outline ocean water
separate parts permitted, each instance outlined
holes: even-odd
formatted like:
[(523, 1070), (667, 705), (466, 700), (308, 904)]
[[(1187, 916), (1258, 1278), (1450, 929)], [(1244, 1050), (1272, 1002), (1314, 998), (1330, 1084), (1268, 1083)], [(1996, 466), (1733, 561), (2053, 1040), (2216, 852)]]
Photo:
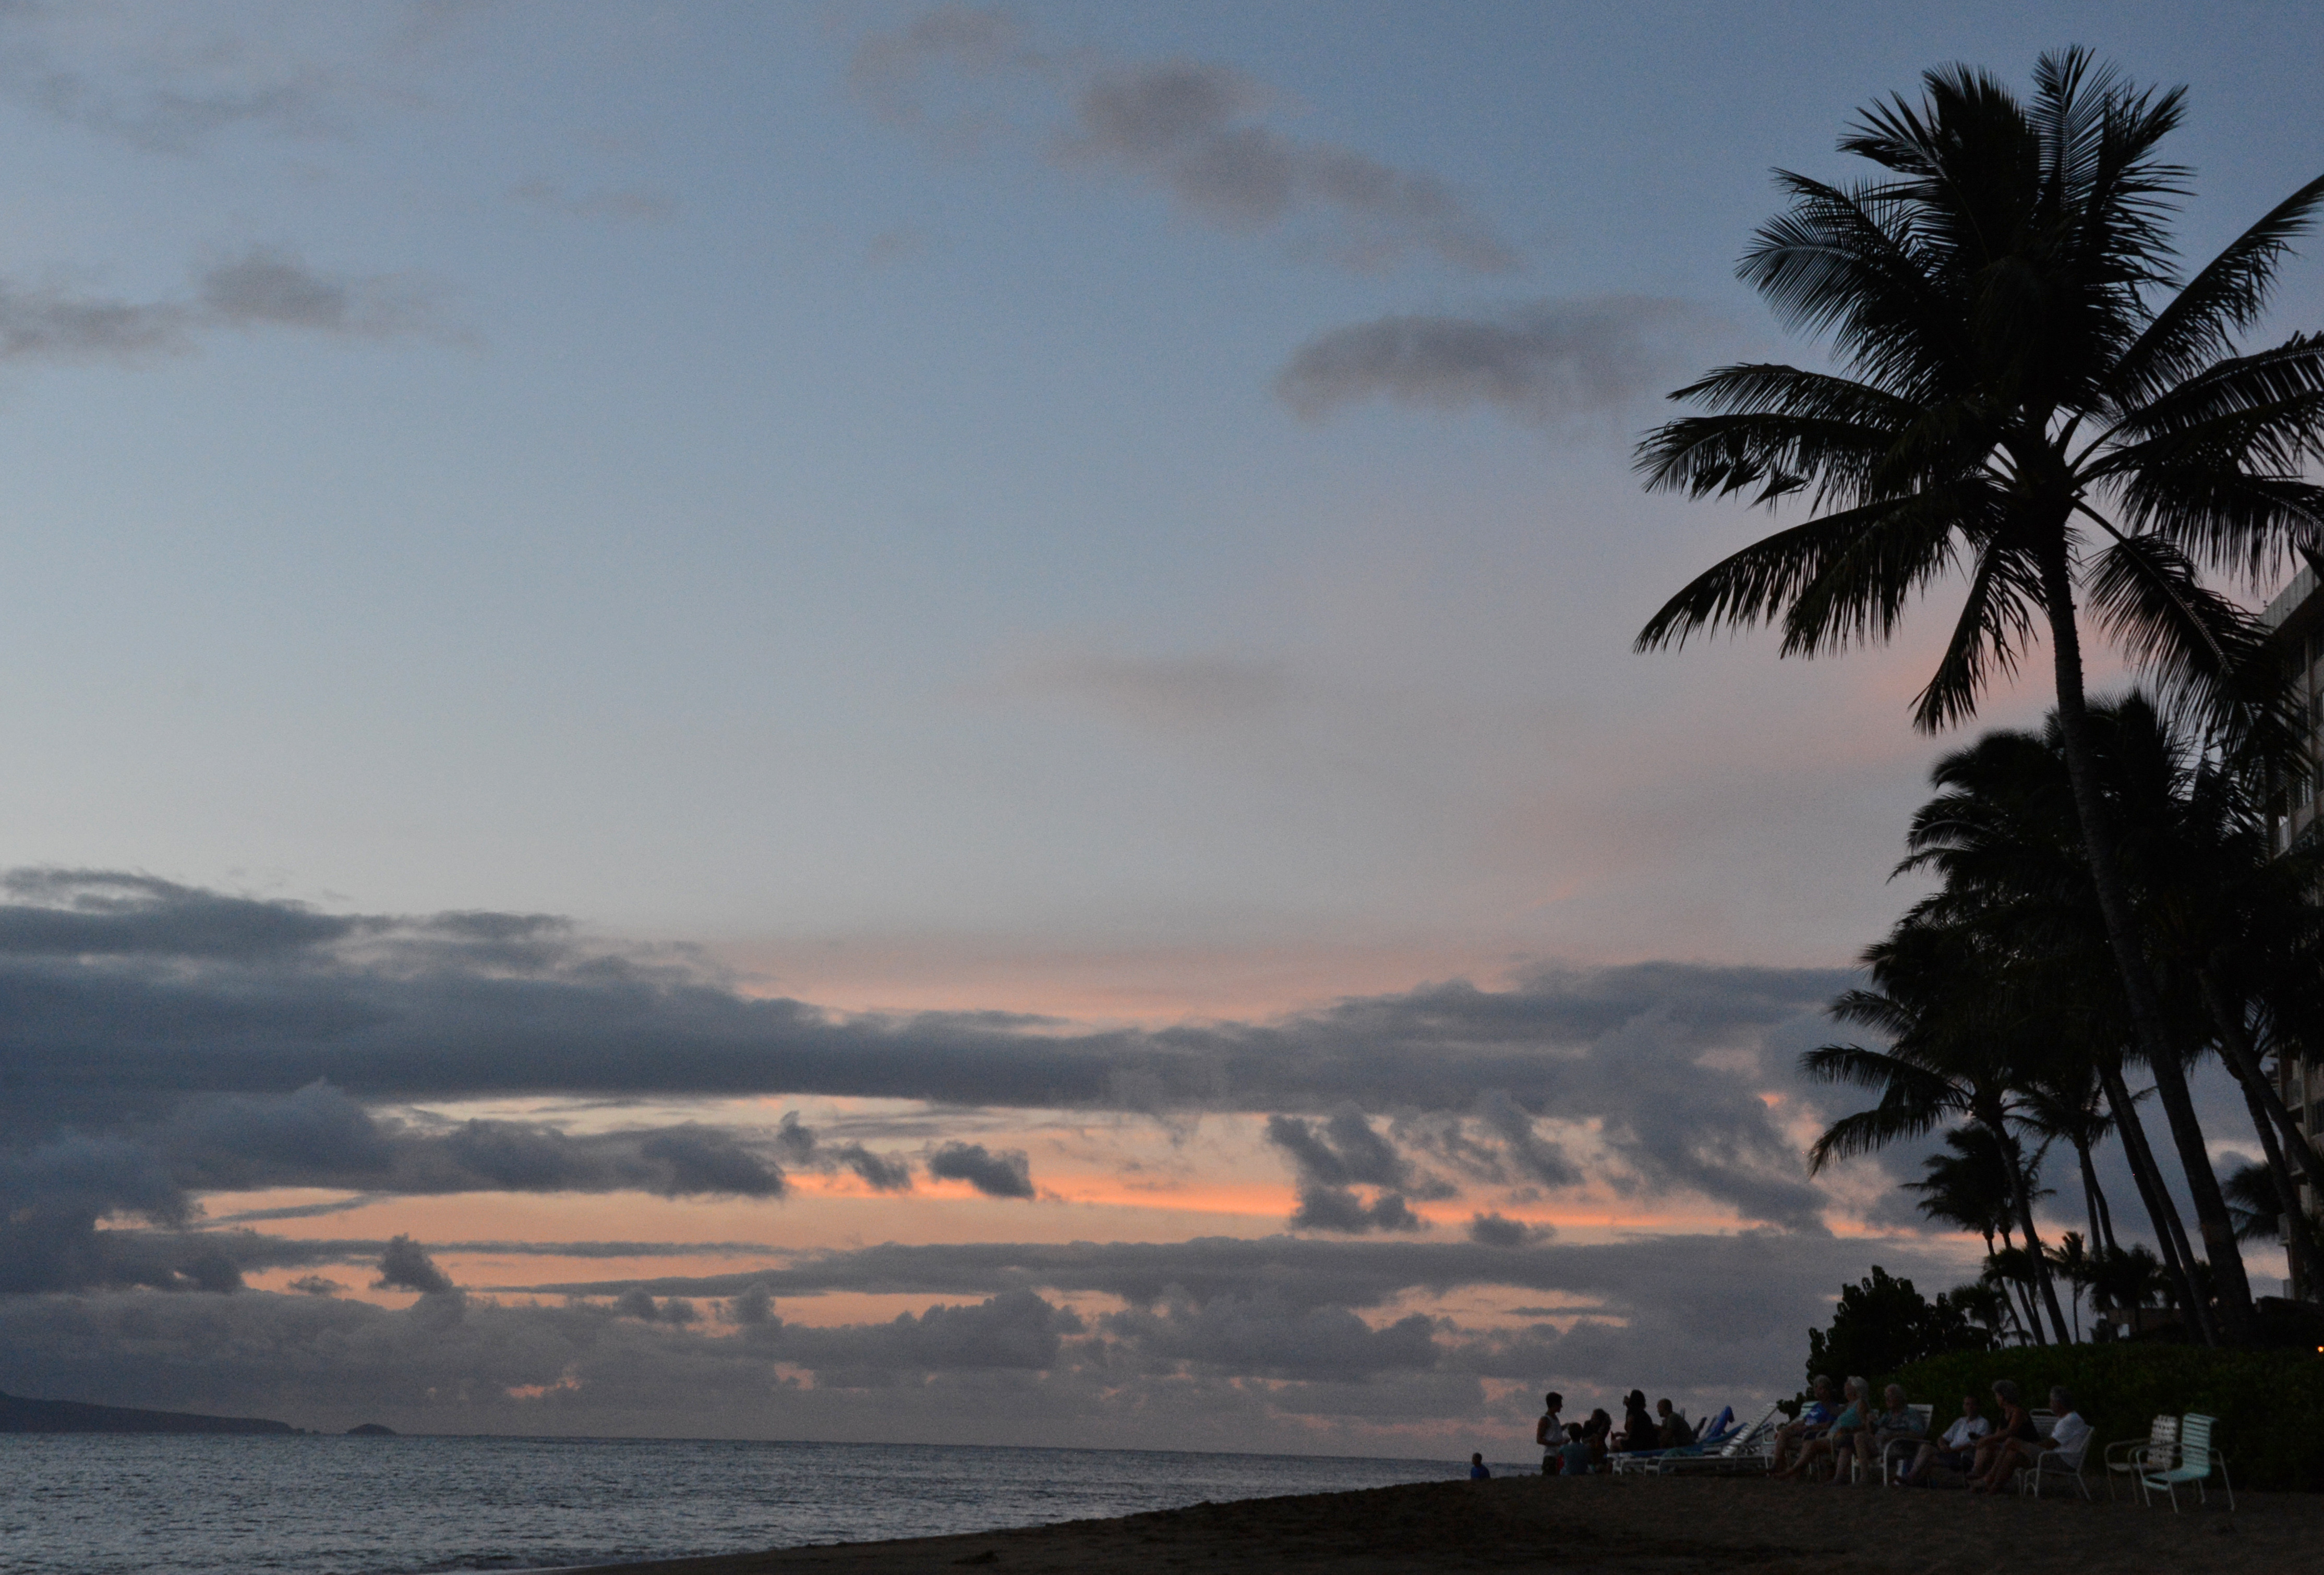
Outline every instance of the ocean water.
[(835, 1542), (972, 1532), (1257, 1497), (1348, 1489), (1466, 1476), (1466, 1462), (1105, 1451), (645, 1440), (52, 1435), (0, 1434), (0, 1575), (244, 1575), (261, 1570), (335, 1575), (551, 1568)]

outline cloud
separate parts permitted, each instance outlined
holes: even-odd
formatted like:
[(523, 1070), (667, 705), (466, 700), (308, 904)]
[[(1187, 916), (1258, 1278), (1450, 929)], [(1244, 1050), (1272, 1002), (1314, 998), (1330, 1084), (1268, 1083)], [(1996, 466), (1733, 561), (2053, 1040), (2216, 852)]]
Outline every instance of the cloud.
[(1163, 656), (1135, 655), (1096, 649), (1044, 650), (1012, 662), (1001, 675), (1001, 686), (1014, 694), (1073, 701), (1141, 730), (1178, 736), (1266, 726), (1277, 717), (1292, 686), (1281, 663), (1216, 654)]
[(1001, 12), (952, 6), (927, 13), (899, 31), (871, 35), (857, 47), (849, 73), (855, 92), (880, 118), (966, 150), (1015, 129), (1046, 139), (1060, 167), (1097, 172), (1165, 191), (1181, 215), (1210, 227), (1234, 233), (1283, 235), (1305, 253), (1358, 270), (1380, 270), (1421, 253), (1462, 271), (1499, 274), (1522, 266), (1518, 257), (1446, 182), (1428, 173), (1397, 169), (1351, 147), (1290, 134), (1275, 124), (1279, 97), (1258, 79), (1222, 63), (1192, 60), (1107, 60), (1088, 51), (1057, 54), (1037, 49), (1025, 25)]
[(1037, 1195), (1030, 1177), (1028, 1157), (1021, 1151), (990, 1152), (982, 1145), (954, 1141), (940, 1146), (928, 1156), (927, 1168), (933, 1177), (964, 1181), (986, 1195), (1002, 1198), (1029, 1199)]
[(573, 218), (658, 224), (677, 218), (680, 207), (676, 198), (657, 188), (641, 185), (576, 191), (540, 178), (512, 185), (506, 193), (513, 202), (545, 212)]
[(1497, 1212), (1480, 1212), (1472, 1217), (1467, 1228), (1469, 1240), (1483, 1246), (1506, 1248), (1515, 1248), (1536, 1245), (1555, 1239), (1554, 1228), (1546, 1225), (1536, 1226), (1506, 1218)]
[[(255, 247), (197, 271), (192, 299), (139, 301), (88, 294), (62, 284), (27, 285), (0, 278), (0, 361), (65, 364), (109, 362), (130, 366), (196, 351), (203, 332), (279, 327), (341, 337), (379, 339), (417, 335), (448, 340), (465, 337), (443, 316), (444, 287), (417, 274), (336, 275), (315, 270), (286, 249)], [(113, 876), (124, 889), (134, 888), (137, 877)]]
[(1368, 1203), (1351, 1189), (1303, 1182), (1298, 1190), (1298, 1202), (1288, 1222), (1296, 1229), (1358, 1234), (1374, 1230), (1412, 1231), (1428, 1229), (1427, 1222), (1413, 1212), (1402, 1195), (1388, 1191), (1377, 1193)]
[(1658, 391), (1699, 357), (1699, 341), (1717, 327), (1700, 309), (1682, 301), (1647, 297), (1609, 296), (1530, 303), (1487, 318), (1428, 315), (1391, 316), (1329, 331), (1298, 347), (1276, 378), (1276, 393), (1299, 418), (1319, 421), (1345, 405), (1378, 397), (1411, 407), (1452, 412), (1489, 405), (1524, 425), (1554, 429), (1587, 417), (1619, 411), (1642, 395)]
[[(1389, 1139), (1375, 1130), (1361, 1111), (1351, 1107), (1337, 1110), (1321, 1125), (1279, 1114), (1268, 1118), (1266, 1139), (1289, 1156), (1300, 1178), (1297, 1206), (1289, 1220), (1294, 1228), (1357, 1233), (1376, 1230), (1409, 1231), (1427, 1229), (1427, 1223), (1409, 1209), (1405, 1193), (1415, 1191), (1425, 1196), (1444, 1196), (1452, 1190), (1416, 1170)], [(1368, 1202), (1352, 1189), (1360, 1184), (1379, 1189)]]
[[(908, 1186), (910, 1161), (793, 1129), (681, 1124), (578, 1134), (543, 1121), (420, 1122), (380, 1112), (381, 1104), (549, 1093), (585, 1098), (821, 1095), (1037, 1109), (1250, 1111), (1296, 1120), (1314, 1185), (1441, 1198), (1457, 1190), (1437, 1168), (1494, 1186), (1571, 1186), (1582, 1172), (1539, 1125), (1546, 1112), (1590, 1136), (1593, 1181), (1640, 1196), (1697, 1193), (1752, 1220), (1819, 1229), (1824, 1194), (1805, 1178), (1797, 1140), (1761, 1096), (1775, 1091), (1810, 1111), (1832, 1095), (1798, 1083), (1791, 1057), (1823, 1035), (1821, 1008), (1850, 974), (1655, 963), (1601, 970), (1541, 969), (1499, 990), (1451, 981), (1268, 1020), (1086, 1032), (991, 1013), (840, 1017), (795, 1000), (746, 999), (679, 954), (599, 948), (545, 915), (338, 915), (107, 871), (32, 871), (12, 877), (0, 907), (0, 1069), (13, 1092), (0, 1106), (0, 1180), (12, 1196), (50, 1196), (43, 1144), (121, 1144), (121, 1163), (59, 1189), (20, 1230), (46, 1276), (105, 1272), (88, 1284), (180, 1283), (182, 1260), (98, 1266), (74, 1246), (106, 1211), (184, 1209), (189, 1192), (316, 1185), (366, 1194), (520, 1189), (779, 1196), (785, 1166), (854, 1174), (877, 1190)], [(1031, 1187), (1001, 1159), (978, 1174), (1012, 1196)], [(1341, 1200), (1316, 1193), (1309, 1220), (1351, 1219)], [(1286, 1126), (1276, 1144), (1298, 1163)]]
[(161, 26), (151, 13), (85, 0), (72, 5), (13, 5), (0, 10), (0, 96), (35, 114), (155, 154), (189, 155), (235, 132), (307, 141), (341, 137), (362, 114), (383, 106), (410, 105), (421, 97), (405, 83), (410, 66), (423, 61), (454, 20), (453, 8), (266, 6), (256, 12), (171, 11)]
[[(791, 1265), (733, 1276), (576, 1287), (586, 1299), (537, 1304), (497, 1303), (489, 1294), (424, 1294), (407, 1311), (311, 1294), (190, 1297), (121, 1291), (0, 1297), (0, 1389), (222, 1414), (263, 1414), (331, 1431), (372, 1419), (407, 1431), (825, 1437), (906, 1436), (1010, 1442), (1313, 1450), (1318, 1438), (1376, 1452), (1443, 1454), (1454, 1436), (1522, 1434), (1540, 1386), (1610, 1394), (1644, 1376), (1693, 1411), (1791, 1392), (1798, 1384), (1806, 1327), (1827, 1321), (1831, 1293), (1874, 1260), (1929, 1285), (1967, 1276), (1966, 1262), (1906, 1246), (1765, 1232), (1571, 1246), (1276, 1238), (1169, 1243), (973, 1243), (796, 1254)], [(1528, 1323), (1419, 1315), (1410, 1298), (1498, 1286), (1522, 1301), (1556, 1304)], [(783, 1313), (798, 1297), (868, 1292), (926, 1298), (887, 1322), (804, 1323)], [(1077, 1312), (1071, 1297), (1110, 1297), (1110, 1307)], [(705, 1315), (704, 1296), (725, 1298), (717, 1320)], [(1484, 1382), (1523, 1386), (1497, 1400)]]
[(374, 1282), (374, 1288), (410, 1290), (430, 1295), (448, 1295), (456, 1294), (458, 1287), (444, 1274), (426, 1251), (408, 1236), (398, 1235), (389, 1242), (379, 1258), (379, 1278)]

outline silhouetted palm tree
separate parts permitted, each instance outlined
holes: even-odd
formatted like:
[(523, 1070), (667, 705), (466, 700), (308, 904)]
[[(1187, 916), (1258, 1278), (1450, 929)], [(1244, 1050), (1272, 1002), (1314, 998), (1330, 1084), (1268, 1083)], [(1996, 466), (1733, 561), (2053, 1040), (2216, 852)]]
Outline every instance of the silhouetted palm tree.
[[(2067, 1323), (2050, 1283), (2034, 1217), (2030, 1168), (2009, 1120), (2018, 1101), (2017, 1073), (2041, 1058), (2027, 1036), (2024, 1003), (2017, 998), (2006, 957), (1975, 927), (1910, 916), (1864, 954), (1871, 987), (1844, 992), (1831, 1009), (1839, 1019), (1877, 1030), (1891, 1043), (1886, 1052), (1854, 1045), (1829, 1045), (1803, 1054), (1800, 1068), (1812, 1079), (1877, 1091), (1876, 1106), (1836, 1120), (1809, 1149), (1812, 1174), (1831, 1162), (1928, 1133), (1952, 1119), (1964, 1117), (1987, 1131), (1999, 1155), (2020, 1236), (2031, 1257), (2031, 1275), (2059, 1340), (2067, 1340)], [(2044, 1340), (2038, 1319), (2033, 1326), (2037, 1340)]]
[(1711, 411), (1666, 423), (1640, 445), (1648, 486), (1775, 503), (1804, 493), (1814, 516), (1734, 555), (1679, 592), (1643, 629), (1641, 649), (1680, 643), (1698, 630), (1781, 622), (1784, 653), (1815, 654), (1889, 638), (1917, 594), (1958, 567), (1969, 573), (1969, 597), (1914, 718), (1931, 731), (1967, 719), (1989, 679), (2013, 671), (2041, 627), (2049, 637), (2058, 710), (2082, 839), (2135, 1045), (2150, 1063), (2190, 1179), (2231, 1336), (2247, 1333), (2252, 1311), (2225, 1205), (2204, 1155), (2186, 1146), (2193, 1106), (2165, 1033), (2161, 1002), (2113, 843), (2089, 737), (2078, 594), (2094, 609), (2100, 631), (2212, 724), (2240, 739), (2264, 735), (2283, 720), (2251, 701), (2264, 652), (2251, 618), (2200, 580), (2199, 562), (2270, 573), (2290, 544), (2324, 539), (2324, 491), (2301, 474), (2324, 449), (2324, 336), (2301, 334), (2248, 355), (2235, 341), (2263, 317), (2279, 263), (2324, 198), (2324, 178), (2306, 184), (2181, 284), (2165, 226), (2188, 178), (2156, 152), (2182, 116), (2184, 90), (2135, 89), (2080, 50), (2043, 57), (2030, 102), (1967, 66), (1927, 72), (1921, 105), (1897, 98), (1868, 109), (1839, 146), (1879, 166), (1882, 178), (1846, 188), (1784, 172), (1791, 209), (1762, 228), (1740, 271), (1794, 327), (1831, 334), (1847, 376), (1772, 364), (1725, 366), (1677, 393)]

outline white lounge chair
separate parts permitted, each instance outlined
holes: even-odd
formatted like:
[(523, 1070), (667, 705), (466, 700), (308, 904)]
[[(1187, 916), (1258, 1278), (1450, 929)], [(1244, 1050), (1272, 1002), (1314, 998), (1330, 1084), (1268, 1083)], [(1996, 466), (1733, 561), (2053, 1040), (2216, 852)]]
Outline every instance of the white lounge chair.
[[(2033, 1466), (2020, 1469), (2016, 1477), (2018, 1490), (2039, 1497), (2046, 1477), (2052, 1477), (2062, 1473), (2072, 1480), (2087, 1502), (2090, 1497), (2088, 1483), (2082, 1473), (2082, 1466), (2092, 1434), (2086, 1432), (2080, 1442), (2071, 1449), (2044, 1448), (2037, 1454)], [(2039, 1418), (2050, 1416), (2050, 1425), (2054, 1425), (2055, 1417), (2049, 1413), (2034, 1413), (2039, 1429), (2046, 1433), (2047, 1426), (2040, 1423)]]
[(2143, 1491), (2161, 1488), (2167, 1491), (2175, 1513), (2178, 1509), (2175, 1488), (2181, 1484), (2196, 1487), (2200, 1504), (2207, 1504), (2206, 1483), (2216, 1468), (2227, 1491), (2230, 1513), (2235, 1509), (2234, 1497), (2225, 1454), (2212, 1446), (2211, 1436), (2216, 1419), (2206, 1414), (2189, 1413), (2181, 1421), (2177, 1452), (2177, 1464), (2166, 1470), (2140, 1474)]
[(2181, 1423), (2177, 1415), (2159, 1414), (2153, 1418), (2150, 1432), (2145, 1438), (2119, 1441), (2107, 1445), (2102, 1452), (2110, 1501), (2116, 1499), (2116, 1478), (2126, 1476), (2144, 1492), (2138, 1479), (2148, 1473), (2166, 1470), (2175, 1463)]
[(1884, 1486), (1895, 1486), (1901, 1473), (1891, 1469), (1890, 1463), (1900, 1450), (1906, 1452), (1908, 1459), (1916, 1453), (1920, 1446), (1929, 1441), (1934, 1406), (1929, 1405), (1912, 1405), (1907, 1407), (1919, 1427), (1919, 1437), (1892, 1440), (1884, 1449), (1881, 1462), (1881, 1479)]
[(1690, 1454), (1670, 1454), (1642, 1460), (1631, 1469), (1651, 1474), (1734, 1474), (1766, 1469), (1776, 1428), (1783, 1418), (1780, 1405), (1771, 1405), (1757, 1421), (1748, 1427), (1737, 1429), (1717, 1450)]

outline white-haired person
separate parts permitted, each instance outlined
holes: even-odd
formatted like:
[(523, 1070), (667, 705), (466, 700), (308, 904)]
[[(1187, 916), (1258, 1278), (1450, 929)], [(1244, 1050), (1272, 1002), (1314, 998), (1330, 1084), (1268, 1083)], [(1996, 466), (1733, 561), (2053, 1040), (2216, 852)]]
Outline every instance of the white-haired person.
[(1805, 1403), (1797, 1417), (1777, 1428), (1770, 1469), (1780, 1476), (1794, 1447), (1803, 1448), (1806, 1441), (1820, 1436), (1828, 1431), (1835, 1414), (1832, 1403), (1832, 1381), (1827, 1377), (1819, 1374), (1811, 1378), (1811, 1399)]
[(1804, 1439), (1798, 1456), (1788, 1467), (1771, 1474), (1787, 1479), (1802, 1477), (1812, 1464), (1830, 1456), (1835, 1462), (1835, 1480), (1845, 1482), (1844, 1466), (1847, 1451), (1853, 1451), (1854, 1434), (1870, 1421), (1869, 1384), (1867, 1378), (1851, 1376), (1842, 1387), (1845, 1404), (1824, 1433)]

